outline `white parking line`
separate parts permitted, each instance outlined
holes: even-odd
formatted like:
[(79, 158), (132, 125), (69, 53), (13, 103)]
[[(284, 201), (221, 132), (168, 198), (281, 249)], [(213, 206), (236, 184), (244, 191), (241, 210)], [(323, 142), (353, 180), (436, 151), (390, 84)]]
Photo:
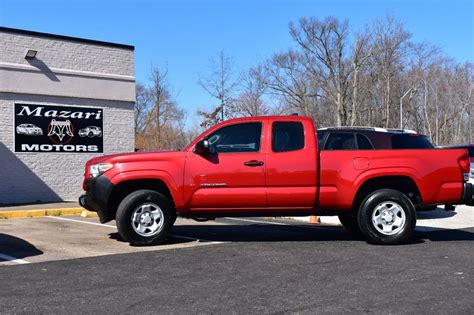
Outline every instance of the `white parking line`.
[(116, 229), (116, 227), (112, 225), (103, 224), (92, 222), (78, 220), (61, 217), (55, 216), (45, 216), (48, 218), (60, 220), (69, 221), (86, 224), (99, 226), (103, 227), (107, 227)]
[[(102, 224), (98, 223), (79, 220), (61, 217), (53, 216), (45, 216), (48, 218), (67, 221), (75, 222), (79, 223), (92, 225), (111, 228), (116, 229), (116, 226), (106, 224)], [(208, 239), (197, 238), (179, 235), (171, 234), (170, 236), (177, 238), (185, 239), (190, 240), (201, 242), (205, 242), (211, 244), (220, 244), (225, 242), (206, 240)]]
[(248, 219), (236, 218), (228, 217), (224, 217), (224, 219), (232, 220), (236, 221), (240, 221), (256, 223), (263, 224), (283, 225), (288, 226), (292, 224), (286, 224), (288, 223), (277, 222), (263, 221)]
[(0, 254), (0, 259), (1, 259), (18, 264), (28, 264), (31, 263), (25, 260), (21, 259), (11, 256), (3, 254)]

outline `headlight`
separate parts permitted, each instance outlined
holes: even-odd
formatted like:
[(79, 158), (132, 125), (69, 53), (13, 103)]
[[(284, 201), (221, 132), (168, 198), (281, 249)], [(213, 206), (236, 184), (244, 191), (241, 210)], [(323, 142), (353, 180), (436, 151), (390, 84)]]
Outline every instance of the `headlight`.
[(113, 167), (113, 164), (107, 163), (98, 163), (100, 164), (95, 164), (90, 166), (89, 172), (91, 177), (96, 177), (102, 174)]

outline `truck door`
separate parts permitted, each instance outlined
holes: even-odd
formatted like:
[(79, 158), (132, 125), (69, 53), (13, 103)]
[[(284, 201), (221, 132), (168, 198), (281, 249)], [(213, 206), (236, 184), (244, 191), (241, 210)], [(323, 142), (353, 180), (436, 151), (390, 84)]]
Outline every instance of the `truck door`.
[(271, 142), (267, 159), (266, 175), (268, 204), (270, 208), (290, 208), (295, 211), (302, 210), (315, 209), (318, 195), (318, 156), (315, 131), (312, 121), (308, 120), (288, 121), (273, 121), (271, 125)]
[(189, 151), (186, 162), (184, 184), (185, 197), (189, 202), (188, 206), (189, 210), (206, 211), (217, 211), (228, 210), (243, 211), (250, 209), (263, 209), (267, 207), (265, 185), (266, 149), (266, 144), (262, 141), (266, 121), (244, 122), (224, 126), (209, 135), (208, 139), (212, 154), (197, 154)]

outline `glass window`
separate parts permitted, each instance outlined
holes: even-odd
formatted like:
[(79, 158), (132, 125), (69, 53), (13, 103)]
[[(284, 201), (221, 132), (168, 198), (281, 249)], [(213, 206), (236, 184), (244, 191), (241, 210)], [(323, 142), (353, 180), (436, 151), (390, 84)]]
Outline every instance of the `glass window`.
[(361, 134), (357, 134), (358, 149), (361, 150), (373, 150), (374, 148), (372, 144), (371, 144), (369, 140), (366, 136)]
[(392, 136), (392, 149), (429, 149), (435, 148), (430, 141), (426, 136), (417, 134), (397, 134)]
[(302, 123), (298, 122), (273, 122), (272, 137), (272, 150), (275, 152), (283, 152), (294, 151), (299, 150), (304, 148), (304, 131)]
[(236, 152), (234, 153), (249, 152), (258, 152), (260, 148), (261, 130), (261, 123), (242, 123), (224, 127), (211, 134), (208, 138), (209, 143), (212, 150), (217, 153), (229, 153)]
[(354, 134), (350, 133), (331, 133), (326, 141), (325, 150), (354, 150), (356, 149), (355, 138)]

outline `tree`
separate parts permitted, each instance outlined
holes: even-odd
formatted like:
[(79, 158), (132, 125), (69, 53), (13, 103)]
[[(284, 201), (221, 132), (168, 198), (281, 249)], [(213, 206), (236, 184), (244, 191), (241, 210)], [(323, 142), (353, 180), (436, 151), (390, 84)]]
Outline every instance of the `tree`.
[(168, 70), (156, 67), (152, 67), (150, 75), (150, 86), (137, 85), (137, 93), (136, 116), (139, 123), (137, 131), (137, 148), (143, 150), (168, 149), (179, 149), (184, 147), (185, 130), (182, 128), (185, 115), (184, 111), (179, 108), (167, 79)]
[(239, 78), (235, 76), (233, 69), (233, 62), (231, 58), (225, 55), (223, 49), (216, 58), (211, 59), (209, 72), (206, 76), (199, 79), (198, 84), (212, 97), (218, 100), (219, 104), (212, 109), (210, 112), (198, 111), (198, 115), (202, 116), (203, 120), (200, 126), (208, 127), (225, 120), (229, 110), (230, 105), (233, 101), (233, 97), (240, 82)]
[(382, 101), (384, 114), (382, 120), (385, 127), (396, 126), (395, 120), (391, 120), (391, 110), (397, 102), (393, 101), (398, 99), (400, 93), (394, 94), (394, 89), (395, 81), (404, 68), (404, 61), (405, 53), (411, 34), (405, 30), (403, 24), (397, 21), (393, 17), (389, 16), (384, 20), (378, 20), (374, 22), (371, 31), (374, 37), (374, 42), (372, 47), (371, 62), (371, 66), (375, 79), (375, 83), (382, 88), (383, 101)]
[(267, 88), (267, 81), (266, 74), (262, 65), (257, 66), (249, 69), (249, 71), (244, 75), (242, 80), (243, 90), (230, 105), (229, 116), (233, 117), (246, 116), (255, 116), (266, 115), (269, 111), (269, 106), (262, 100)]
[(137, 82), (136, 87), (136, 100), (134, 108), (135, 128), (135, 134), (139, 134), (139, 133), (143, 132), (145, 125), (145, 121), (147, 116), (150, 109), (151, 102), (151, 95), (149, 89), (142, 84)]

